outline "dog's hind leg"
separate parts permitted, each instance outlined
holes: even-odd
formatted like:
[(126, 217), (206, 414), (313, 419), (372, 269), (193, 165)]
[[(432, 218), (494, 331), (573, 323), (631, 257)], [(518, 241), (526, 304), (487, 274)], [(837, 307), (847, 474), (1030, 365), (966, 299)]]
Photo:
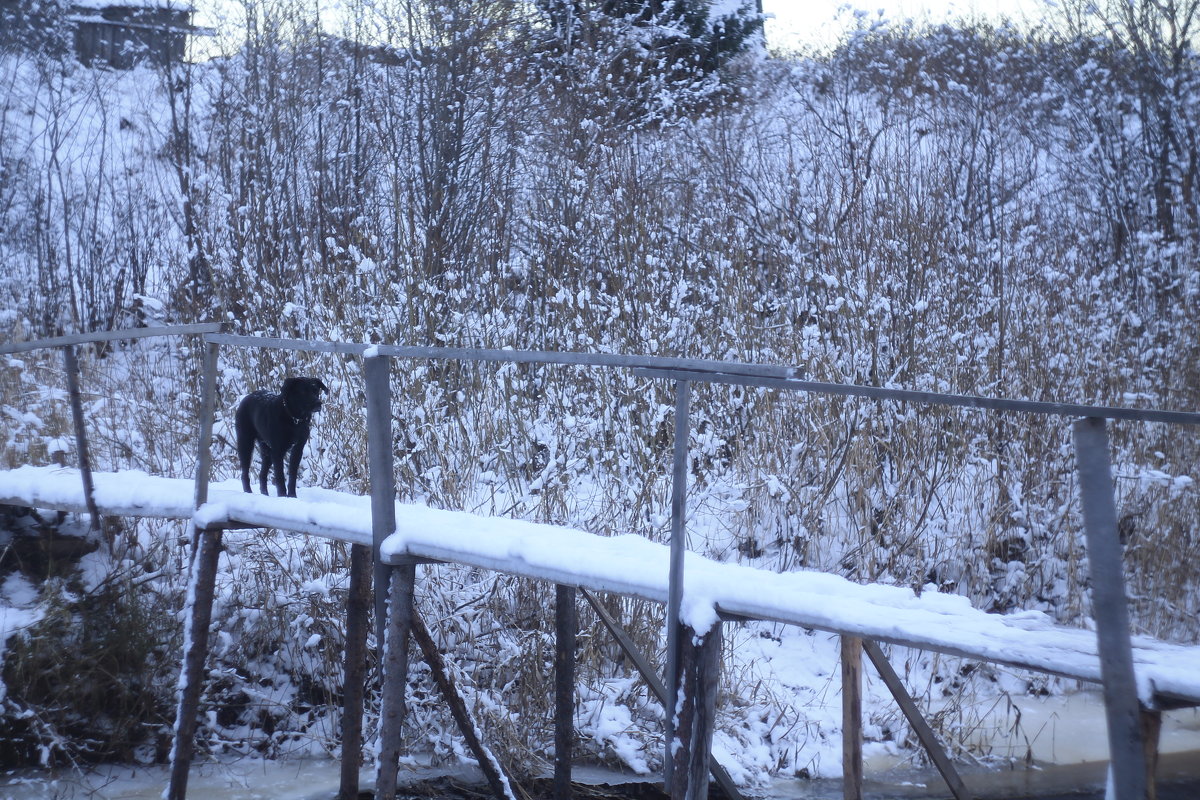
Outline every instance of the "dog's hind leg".
[(269, 495), (268, 486), (268, 478), (270, 469), (274, 460), (274, 455), (271, 449), (265, 443), (261, 443), (260, 450), (262, 461), (262, 465), (259, 474), (259, 482), (261, 493), (265, 495)]
[(252, 464), (256, 435), (251, 423), (247, 421), (243, 423), (241, 416), (241, 410), (239, 409), (238, 416), (236, 449), (238, 457), (243, 490), (247, 493), (252, 493), (250, 481), (250, 471)]
[(242, 486), (245, 493), (252, 493), (250, 482), (250, 473), (254, 448), (254, 441), (251, 437), (247, 446), (243, 446), (242, 442), (239, 438), (238, 445), (238, 453)]

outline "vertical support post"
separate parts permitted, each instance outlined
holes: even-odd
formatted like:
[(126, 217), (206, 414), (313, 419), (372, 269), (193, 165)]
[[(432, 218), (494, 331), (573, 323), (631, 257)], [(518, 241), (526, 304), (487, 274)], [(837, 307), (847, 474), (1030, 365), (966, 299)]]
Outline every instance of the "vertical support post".
[(62, 348), (66, 376), (78, 457), (85, 499), (91, 520), (91, 529), (95, 531), (103, 531), (110, 549), (113, 543), (108, 537), (108, 532), (103, 529), (102, 522), (94, 496), (94, 486), (90, 460), (90, 451), (82, 406), (78, 364), (74, 346), (69, 345)]
[(554, 800), (571, 800), (574, 698), (575, 682), (575, 656), (578, 621), (576, 605), (576, 588), (561, 584), (556, 586), (555, 723)]
[(685, 523), (688, 459), (688, 446), (690, 434), (689, 416), (691, 391), (691, 381), (676, 381), (673, 453), (669, 586), (667, 610), (667, 657), (666, 684), (669, 700), (666, 706), (666, 752), (664, 758), (664, 790), (672, 793), (674, 763), (673, 752), (678, 747), (675, 714), (679, 702), (681, 649), (686, 635), (680, 622), (680, 613), (682, 604), (684, 572), (684, 556), (687, 549)]
[[(188, 591), (184, 612), (184, 657), (177, 689), (177, 707), (167, 800), (184, 800), (192, 755), (200, 696), (203, 688), (204, 664), (207, 656), (209, 631), (222, 536), (221, 530), (202, 530), (194, 526)], [(218, 362), (218, 345), (205, 340), (201, 398), (199, 412), (198, 453), (194, 492), (194, 506), (198, 509), (207, 501), (211, 472), (211, 441), (216, 399), (216, 377)]]
[(390, 600), (385, 614), (386, 630), (383, 640), (383, 682), (380, 718), (380, 745), (375, 794), (377, 798), (395, 798), (401, 745), (401, 727), (406, 711), (405, 691), (408, 677), (409, 641), (415, 614), (413, 601), (415, 589), (416, 566), (413, 562), (386, 568)]
[(720, 622), (715, 622), (707, 632), (698, 633), (686, 624), (682, 629), (685, 638), (681, 644), (679, 665), (680, 671), (680, 689), (674, 713), (677, 719), (676, 744), (671, 755), (674, 762), (670, 795), (673, 800), (706, 800), (708, 795), (712, 736), (715, 725), (715, 702), (719, 673), (722, 632)]
[(383, 541), (395, 531), (395, 485), (393, 464), (390, 368), (390, 358), (386, 356), (369, 356), (364, 359), (364, 370), (367, 412), (367, 438), (371, 500), (376, 627), (377, 642), (383, 646), (389, 582), (389, 569), (380, 558), (380, 548)]
[(216, 386), (219, 350), (219, 345), (208, 341), (205, 337), (205, 346), (199, 419), (197, 468), (194, 491), (194, 505), (197, 509), (207, 502), (212, 463), (211, 446), (216, 400)]
[(842, 635), (841, 639), (841, 666), (843, 721), (843, 797), (847, 800), (863, 800), (863, 744), (862, 721), (862, 640), (857, 637)]
[(1162, 711), (1142, 709), (1140, 719), (1143, 738), (1146, 764), (1146, 800), (1157, 800), (1156, 776), (1159, 758), (1159, 747), (1162, 723)]
[(204, 686), (204, 668), (208, 650), (208, 643), (222, 535), (220, 530), (200, 531), (198, 545), (194, 549), (185, 615), (185, 650), (183, 667), (178, 686), (178, 702), (171, 759), (171, 771), (167, 800), (184, 800), (191, 760), (194, 752), (194, 736), (196, 731), (200, 697)]
[(1122, 549), (1118, 533), (1106, 421), (1101, 418), (1084, 418), (1072, 424), (1087, 545), (1093, 602), (1093, 615), (1096, 623), (1108, 732), (1111, 774), (1116, 800), (1143, 800), (1146, 796), (1146, 762), (1141, 733), (1140, 708), (1133, 666), (1130, 626), (1122, 564)]
[(345, 637), (343, 707), (341, 727), (342, 754), (338, 800), (356, 800), (359, 796), (359, 775), (362, 758), (362, 727), (366, 673), (367, 638), (371, 600), (372, 562), (370, 549), (364, 545), (352, 545), (346, 614), (347, 618)]
[[(594, 595), (582, 588), (578, 590), (589, 603), (601, 621), (614, 637), (621, 648), (630, 659), (664, 709), (669, 708), (667, 692), (660, 675), (647, 656), (635, 644), (632, 639)], [(729, 774), (714, 758), (709, 758), (709, 765), (711, 774), (728, 800), (745, 800)]]

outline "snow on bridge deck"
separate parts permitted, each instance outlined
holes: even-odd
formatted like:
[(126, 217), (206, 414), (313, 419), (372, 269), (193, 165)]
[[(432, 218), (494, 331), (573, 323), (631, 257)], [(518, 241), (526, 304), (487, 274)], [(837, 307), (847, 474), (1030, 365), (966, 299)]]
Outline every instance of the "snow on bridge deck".
[[(860, 585), (830, 574), (813, 571), (776, 573), (741, 565), (717, 562), (689, 552), (685, 564), (683, 619), (703, 631), (721, 615), (782, 622), (1097, 682), (1101, 677), (1095, 632), (1055, 625), (1047, 615), (1033, 611), (998, 616), (973, 608), (965, 597), (876, 584)], [(454, 562), (534, 578), (665, 602), (668, 594), (669, 548), (636, 535), (600, 536), (571, 528), (397, 503), (397, 530), (382, 545), (382, 559), (390, 564), (412, 557)], [(94, 473), (96, 504), (104, 515), (193, 519), (203, 527), (239, 524), (305, 533), (356, 544), (372, 544), (370, 498), (322, 489), (301, 489), (299, 499), (244, 494), (235, 480), (211, 485), (208, 504), (193, 512), (194, 482), (132, 472)], [(1200, 646), (1180, 646), (1135, 636), (1134, 660), (1141, 700), (1200, 705)], [(24, 467), (0, 473), (0, 503), (83, 512), (87, 511), (78, 470), (51, 467)]]

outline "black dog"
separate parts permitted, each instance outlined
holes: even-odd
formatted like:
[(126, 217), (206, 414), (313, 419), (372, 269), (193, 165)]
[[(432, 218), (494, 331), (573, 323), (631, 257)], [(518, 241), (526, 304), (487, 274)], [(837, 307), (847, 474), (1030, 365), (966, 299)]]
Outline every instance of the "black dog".
[[(310, 434), (311, 415), (322, 408), (321, 391), (329, 391), (320, 379), (294, 376), (283, 381), (280, 393), (257, 391), (248, 395), (239, 403), (235, 416), (237, 447), (244, 492), (252, 493), (249, 475), (255, 442), (259, 442), (263, 460), (259, 478), (262, 495), (268, 494), (267, 482), (270, 468), (274, 464), (276, 489), (279, 496), (295, 497), (297, 473), (303, 450)], [(283, 457), (290, 451), (289, 471), (285, 488)]]

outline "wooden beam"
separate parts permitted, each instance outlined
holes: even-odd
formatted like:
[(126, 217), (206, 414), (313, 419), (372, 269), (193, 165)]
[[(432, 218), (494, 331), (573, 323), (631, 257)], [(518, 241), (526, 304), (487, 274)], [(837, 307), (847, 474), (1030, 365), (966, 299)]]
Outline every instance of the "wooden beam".
[(1159, 758), (1159, 746), (1162, 723), (1162, 712), (1158, 710), (1142, 708), (1140, 714), (1140, 721), (1144, 747), (1146, 767), (1146, 800), (1157, 800), (1157, 770)]
[(221, 531), (206, 530), (199, 533), (198, 545), (194, 549), (189, 581), (188, 602), (185, 608), (185, 652), (178, 692), (178, 700), (171, 757), (171, 771), (166, 800), (184, 800), (193, 752), (200, 698), (204, 684), (204, 667), (207, 654), (216, 576), (222, 537)]
[[(203, 688), (204, 666), (207, 657), (209, 632), (222, 537), (221, 529), (197, 529), (193, 523), (189, 585), (184, 611), (184, 651), (177, 697), (177, 706), (167, 800), (184, 800), (193, 750), (200, 696)], [(197, 467), (194, 481), (193, 506), (197, 510), (207, 501), (211, 472), (211, 441), (216, 398), (216, 381), (219, 355), (217, 344), (208, 343), (205, 350), (197, 438)]]
[[(689, 415), (692, 384), (688, 381), (678, 381), (675, 386), (675, 404), (673, 446), (670, 544), (666, 626), (667, 630), (666, 683), (669, 699), (666, 708), (677, 708), (682, 680), (681, 664), (688, 634), (680, 620), (684, 575), (684, 559), (687, 548), (686, 539), (686, 503), (688, 468), (688, 446), (690, 435)], [(673, 796), (674, 768), (677, 761), (671, 755), (680, 745), (675, 728), (677, 715), (667, 712), (665, 723), (664, 790)]]
[(443, 657), (432, 638), (419, 613), (414, 609), (412, 616), (412, 633), (420, 648), (436, 682), (469, 748), (475, 757), (495, 797), (499, 800), (517, 800), (513, 789), (514, 783), (506, 773), (501, 763), (484, 743)]
[(843, 797), (847, 800), (863, 800), (863, 744), (862, 721), (862, 640), (857, 637), (841, 636), (841, 669), (843, 708)]
[[(198, 509), (207, 502), (211, 476), (212, 458), (211, 446), (215, 412), (217, 388), (217, 372), (219, 364), (219, 345), (209, 342), (205, 346), (202, 374), (202, 384), (198, 423), (197, 462), (193, 493), (193, 509)], [(193, 547), (197, 539), (194, 534)]]
[(363, 359), (366, 397), (368, 462), (371, 498), (372, 532), (372, 557), (374, 569), (376, 629), (378, 642), (383, 643), (389, 585), (388, 569), (380, 557), (380, 548), (383, 541), (395, 531), (395, 484), (392, 439), (392, 426), (390, 370), (390, 357), (371, 356)]
[[(996, 631), (1001, 638), (963, 638), (961, 647), (948, 640), (965, 630), (975, 631), (975, 623), (991, 624), (996, 616), (977, 610), (971, 615), (949, 617), (923, 612), (903, 623), (882, 625), (878, 614), (854, 619), (832, 607), (810, 608), (806, 603), (782, 609), (749, 597), (718, 598), (718, 610), (724, 619), (774, 622), (864, 638), (1100, 684), (1101, 680), (1095, 633), (1057, 625), (1046, 631), (1023, 631), (1015, 624)], [(659, 603), (666, 600), (666, 588), (631, 574), (596, 576), (572, 573), (565, 564), (533, 563), (504, 551), (471, 552), (456, 545), (424, 539), (410, 542), (406, 554), (389, 556), (389, 563), (424, 559), (455, 563), (540, 580), (570, 584)], [(225, 514), (211, 514), (213, 528), (270, 527), (358, 544), (371, 545), (371, 533), (356, 526), (320, 523), (293, 515), (278, 514), (239, 505), (240, 492), (231, 497)], [(1135, 642), (1134, 651), (1150, 677), (1164, 677), (1162, 683), (1155, 680), (1150, 705), (1164, 710), (1200, 705), (1200, 682), (1183, 680), (1177, 669), (1172, 673), (1163, 662), (1161, 644)], [(105, 488), (129, 479), (125, 474), (96, 472), (98, 509), (105, 515), (191, 520), (194, 511), (186, 499), (180, 504), (163, 505), (121, 492), (105, 497)], [(87, 513), (81, 492), (45, 496), (20, 473), (27, 469), (43, 475), (54, 467), (23, 467), (18, 470), (0, 471), (0, 504)], [(1062, 634), (1072, 645), (1039, 651), (1029, 647), (1031, 640), (1045, 642)], [(1174, 659), (1193, 662), (1200, 654), (1200, 647), (1186, 647)], [(173, 483), (181, 479), (151, 478), (156, 485)], [(343, 502), (355, 502), (352, 495), (337, 493)], [(996, 647), (997, 641), (1011, 642), (1011, 647)], [(938, 615), (946, 624), (929, 624)], [(538, 525), (513, 520), (513, 525)], [(460, 513), (431, 511), (435, 515)], [(855, 591), (864, 587), (846, 587)]]
[(356, 800), (359, 796), (359, 778), (362, 761), (362, 726), (366, 677), (367, 643), (371, 600), (372, 562), (370, 548), (362, 545), (351, 545), (349, 574), (349, 590), (347, 595), (343, 685), (343, 705), (341, 725), (341, 766), (338, 800)]
[(960, 776), (911, 696), (879, 646), (875, 641), (863, 639), (862, 646), (922, 744), (952, 793), (957, 800), (967, 800), (970, 796)]
[(556, 587), (555, 712), (554, 800), (570, 800), (572, 795), (572, 753), (574, 733), (574, 704), (576, 673), (575, 664), (578, 623), (576, 604), (576, 588), (559, 584)]

